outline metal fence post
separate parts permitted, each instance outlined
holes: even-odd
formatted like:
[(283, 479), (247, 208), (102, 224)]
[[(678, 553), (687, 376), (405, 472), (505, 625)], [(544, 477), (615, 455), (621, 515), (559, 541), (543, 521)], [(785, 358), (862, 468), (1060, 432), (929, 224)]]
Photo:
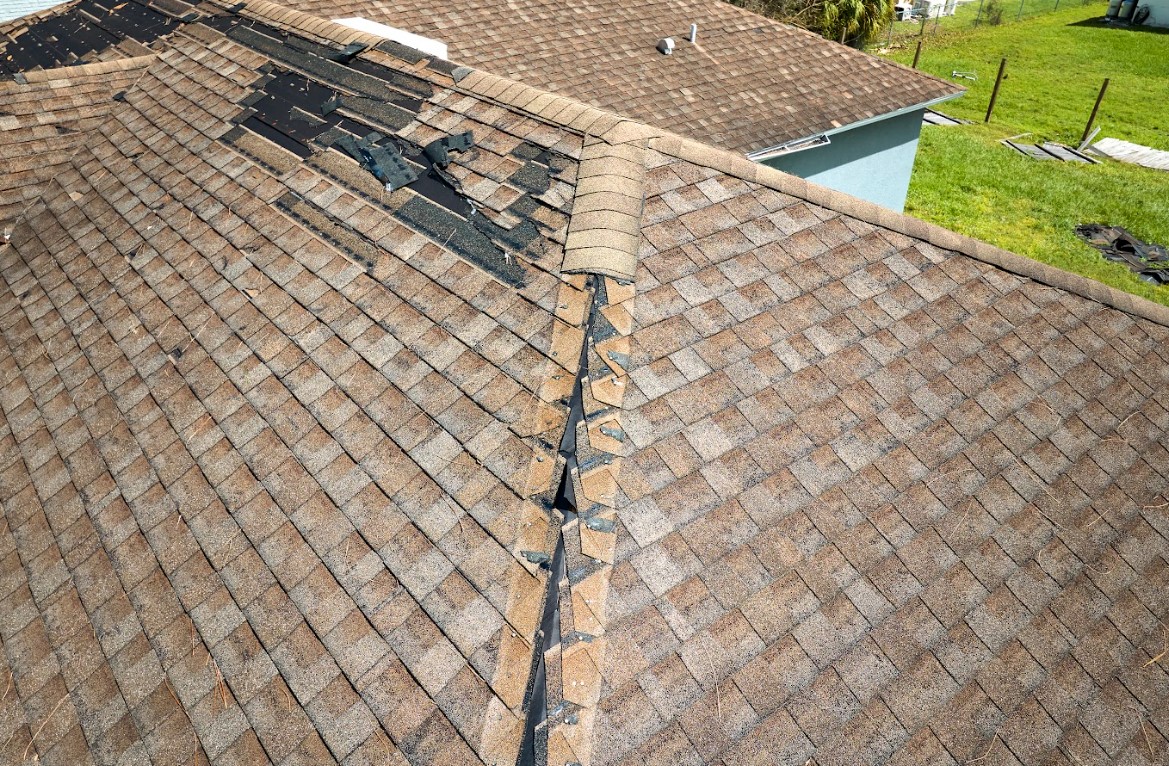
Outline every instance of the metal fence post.
[(1100, 106), (1110, 82), (1110, 78), (1106, 78), (1103, 82), (1092, 110), (1081, 141), (1081, 145), (1085, 144), (1088, 140), (1091, 129), (1096, 118)]
[(988, 123), (990, 121), (1000, 87), (1005, 71), (1007, 59), (1002, 58), (995, 83), (988, 106), (986, 115), (984, 122)]

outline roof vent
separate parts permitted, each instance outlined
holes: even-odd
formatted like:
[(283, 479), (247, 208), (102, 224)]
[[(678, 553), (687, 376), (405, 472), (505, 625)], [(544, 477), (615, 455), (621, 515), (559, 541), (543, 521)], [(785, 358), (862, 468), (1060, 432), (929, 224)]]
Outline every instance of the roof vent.
[(674, 40), (668, 37), (659, 40), (656, 47), (659, 52), (665, 55), (671, 55), (675, 46)]
[(690, 26), (689, 41), (691, 43), (696, 43), (697, 39), (697, 34), (698, 28), (697, 24), (692, 23)]

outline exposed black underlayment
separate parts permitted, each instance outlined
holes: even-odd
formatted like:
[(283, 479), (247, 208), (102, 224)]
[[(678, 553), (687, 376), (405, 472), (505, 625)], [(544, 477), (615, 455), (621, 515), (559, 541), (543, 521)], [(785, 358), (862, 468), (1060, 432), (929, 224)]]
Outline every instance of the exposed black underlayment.
[(146, 45), (170, 33), (187, 22), (176, 17), (178, 10), (184, 15), (192, 9), (175, 2), (167, 2), (165, 6), (132, 0), (83, 0), (65, 11), (29, 24), (22, 33), (9, 41), (0, 50), (0, 79), (11, 79), (18, 73), (39, 68), (48, 69), (85, 63), (96, 59), (97, 55), (127, 39)]
[[(544, 204), (535, 198), (549, 190), (553, 178), (566, 166), (566, 159), (525, 141), (511, 153), (525, 163), (507, 180), (524, 193), (505, 210), (520, 223), (508, 229), (496, 223), (463, 193), (460, 182), (446, 171), (452, 152), (472, 152), (474, 140), (470, 132), (440, 138), (423, 148), (393, 133), (412, 123), (434, 88), (429, 82), (361, 59), (356, 48), (340, 50), (317, 44), (262, 23), (232, 15), (205, 18), (202, 22), (276, 61), (261, 68), (266, 75), (240, 104), (247, 108), (233, 121), (303, 160), (330, 149), (350, 157), (391, 191), (407, 186), (417, 195), (403, 203), (387, 205), (380, 200), (370, 200), (404, 223), (508, 285), (519, 288), (526, 284), (526, 268), (517, 255), (542, 242), (544, 235), (531, 216)], [(409, 50), (395, 44), (390, 53), (403, 56)], [(327, 227), (320, 231), (327, 239), (334, 234)]]
[(228, 36), (276, 61), (308, 73), (318, 80), (379, 101), (388, 102), (415, 114), (425, 99), (433, 95), (433, 86), (426, 80), (382, 66), (364, 59), (357, 58), (345, 64), (331, 59), (340, 51), (325, 45), (315, 43), (254, 20), (231, 16), (221, 16), (204, 22)]
[[(568, 577), (563, 527), (578, 517), (578, 507), (572, 478), (578, 467), (577, 429), (585, 419), (583, 393), (584, 379), (587, 374), (589, 343), (594, 322), (599, 314), (597, 294), (594, 288), (572, 393), (568, 401), (569, 413), (558, 453), (564, 464), (559, 486), (547, 510), (554, 521), (560, 516), (560, 528), (554, 553), (550, 561), (544, 564), (550, 572), (540, 627), (535, 637), (532, 666), (524, 702), (525, 718), (524, 733), (516, 766), (545, 766), (547, 761), (547, 726), (543, 726), (549, 715), (546, 679), (545, 654), (561, 643), (559, 586)], [(585, 289), (593, 288), (601, 282), (596, 276), (589, 276)]]

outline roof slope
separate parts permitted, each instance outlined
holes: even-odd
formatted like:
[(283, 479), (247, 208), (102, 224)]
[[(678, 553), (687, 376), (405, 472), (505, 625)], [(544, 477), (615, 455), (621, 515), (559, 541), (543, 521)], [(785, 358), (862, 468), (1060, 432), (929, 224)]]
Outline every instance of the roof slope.
[(23, 83), (0, 80), (0, 129), (5, 139), (0, 147), (0, 231), (8, 230), (21, 211), (39, 195), (45, 184), (60, 172), (70, 156), (78, 149), (86, 134), (105, 119), (114, 103), (113, 96), (129, 87), (151, 60), (151, 55), (35, 74)]
[[(593, 0), (585, 4), (547, 0), (513, 0), (502, 6), (493, 0), (463, 0), (442, 5), (422, 0), (295, 0), (290, 6), (328, 18), (359, 15), (447, 43), (452, 60), (568, 96), (713, 145), (743, 153), (761, 150), (962, 92), (955, 85), (716, 0)], [(659, 38), (672, 36), (678, 45), (671, 56), (663, 56), (654, 49)], [(686, 42), (691, 22), (699, 24), (698, 46)]]
[[(1169, 310), (568, 99), (384, 45), (349, 56), (372, 38), (257, 0), (235, 16), (209, 4), (159, 42), (160, 54), (21, 217), (0, 255), (0, 649), (7, 687), (0, 700), (0, 761), (53, 763), (511, 764), (526, 753), (536, 763), (965, 763), (991, 753), (1004, 764), (1154, 762), (1169, 749), (1169, 678), (1162, 666), (1169, 571), (1169, 411), (1161, 403)], [(421, 177), (389, 193), (369, 169), (397, 152)], [(442, 163), (418, 149), (470, 130), (475, 145)]]
[[(398, 134), (419, 141), (472, 129), (479, 147), (449, 166), (490, 221), (521, 205), (532, 234), (522, 246), (497, 245), (500, 273), (520, 276), (507, 285), (458, 256), (474, 235), (440, 229), (429, 238), (410, 228), (458, 223), (449, 210), (408, 188), (392, 196), (336, 149), (306, 161), (230, 121), (260, 87), (282, 82), (266, 57), (202, 24), (186, 27), (24, 215), (3, 255), (3, 593), (0, 634), (14, 686), (5, 715), (6, 763), (37, 755), (46, 763), (165, 762), (376, 762), (451, 763), (512, 761), (543, 585), (515, 550), (544, 547), (545, 526), (533, 528), (522, 499), (550, 485), (552, 463), (538, 435), (563, 428), (566, 408), (546, 369), (567, 325), (555, 318), (562, 284), (540, 264), (558, 264), (579, 139), (452, 94), (438, 71), (366, 66), (367, 75), (284, 45), (278, 30), (249, 31), (251, 41), (388, 95), (395, 79), (413, 88), (417, 114)], [(516, 159), (523, 152), (555, 165), (568, 181), (550, 179), (548, 166)], [(346, 110), (347, 129), (372, 128), (371, 118)]]
[(617, 480), (620, 523), (607, 626), (609, 652), (594, 747), (604, 763), (966, 763), (985, 755), (999, 763), (1136, 762), (1164, 749), (1169, 720), (1158, 710), (1169, 694), (1169, 675), (1149, 660), (1165, 650), (1169, 543), (1167, 433), (1169, 413), (1158, 399), (1169, 377), (1167, 328), (689, 161), (650, 153), (644, 243), (637, 272), (627, 388), (621, 418), (630, 446)]

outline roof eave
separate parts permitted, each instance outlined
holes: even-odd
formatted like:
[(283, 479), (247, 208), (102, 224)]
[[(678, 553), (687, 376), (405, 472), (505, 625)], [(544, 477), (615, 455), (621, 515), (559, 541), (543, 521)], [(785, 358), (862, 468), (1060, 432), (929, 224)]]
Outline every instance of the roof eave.
[(789, 146), (821, 136), (828, 137), (917, 111), (927, 109), (938, 104), (957, 98), (965, 93), (966, 89), (960, 89), (954, 92), (923, 102), (917, 103), (862, 120), (827, 130), (817, 132), (786, 141), (784, 143), (745, 153), (746, 158), (752, 161), (761, 162), (788, 153)]

